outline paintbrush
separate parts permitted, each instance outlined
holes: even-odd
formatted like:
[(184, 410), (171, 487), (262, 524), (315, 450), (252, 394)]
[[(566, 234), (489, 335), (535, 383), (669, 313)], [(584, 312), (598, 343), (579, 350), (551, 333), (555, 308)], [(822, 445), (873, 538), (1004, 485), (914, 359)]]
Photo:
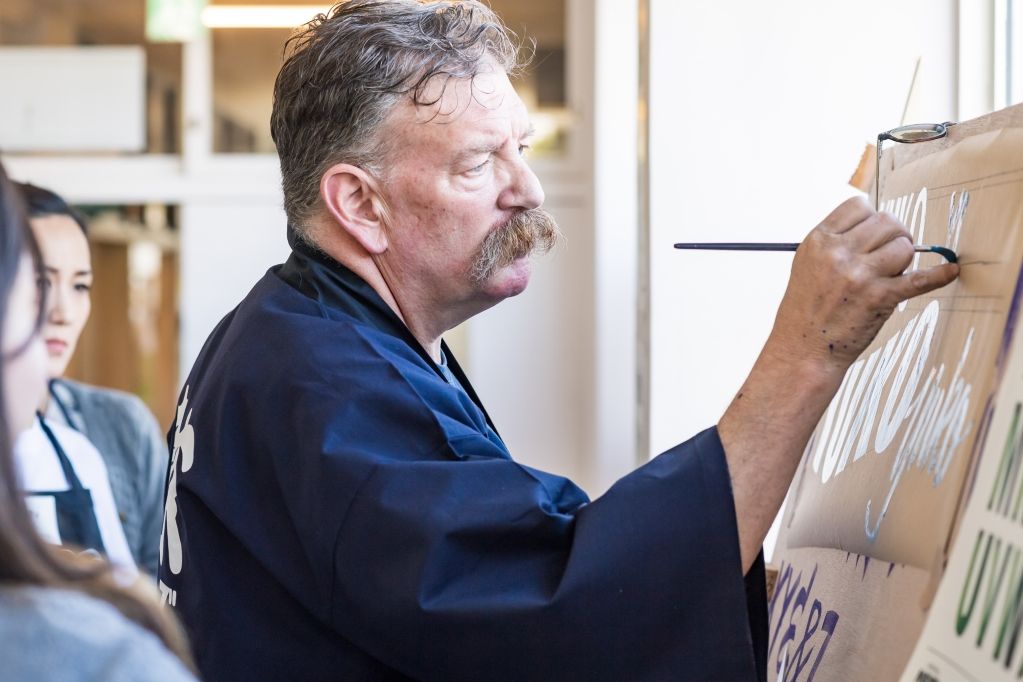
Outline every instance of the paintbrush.
[[(799, 243), (765, 243), (742, 242), (738, 243), (675, 243), (673, 248), (688, 250), (716, 250), (739, 251), (796, 251), (800, 245)], [(931, 245), (914, 245), (914, 251), (922, 253), (933, 253), (943, 256), (949, 263), (958, 263), (958, 256), (953, 250), (946, 247)]]

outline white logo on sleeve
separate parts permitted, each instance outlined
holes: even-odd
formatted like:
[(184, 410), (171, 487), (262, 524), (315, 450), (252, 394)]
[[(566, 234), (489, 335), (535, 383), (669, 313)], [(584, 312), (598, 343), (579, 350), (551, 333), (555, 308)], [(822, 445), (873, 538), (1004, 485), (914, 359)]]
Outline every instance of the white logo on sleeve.
[[(188, 396), (189, 388), (186, 384), (181, 402), (177, 408), (164, 520), (160, 545), (160, 564), (164, 564), (164, 548), (166, 544), (166, 566), (175, 576), (181, 572), (183, 556), (177, 516), (177, 479), (180, 459), (180, 472), (185, 473), (192, 467), (194, 456), (194, 430), (191, 424), (192, 412), (188, 410)], [(175, 605), (177, 593), (161, 581), (159, 585), (163, 602)]]

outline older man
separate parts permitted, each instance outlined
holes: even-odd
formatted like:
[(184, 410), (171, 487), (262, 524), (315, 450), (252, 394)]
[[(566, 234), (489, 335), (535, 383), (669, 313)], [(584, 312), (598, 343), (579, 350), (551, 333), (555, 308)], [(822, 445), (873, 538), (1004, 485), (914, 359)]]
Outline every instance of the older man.
[(471, 386), (440, 338), (445, 331), (527, 287), (531, 255), (549, 248), (557, 236), (554, 222), (540, 207), (545, 196), (522, 156), (530, 141), (530, 118), (507, 78), (516, 67), (516, 48), (497, 16), (473, 0), (425, 4), (409, 0), (349, 0), (305, 29), (277, 79), (272, 126), (281, 161), (292, 256), (270, 271), (215, 329), (190, 374), (176, 415), (160, 588), (187, 624), (203, 675), (212, 680), (583, 680), (754, 679), (765, 676), (765, 611), (761, 544), (811, 432), (853, 359), (863, 350), (899, 301), (949, 283), (958, 272), (951, 264), (902, 276), (914, 253), (904, 227), (858, 200), (844, 204), (810, 234), (798, 254), (775, 327), (753, 371), (719, 424), (638, 469), (593, 503), (570, 481), (515, 464)]

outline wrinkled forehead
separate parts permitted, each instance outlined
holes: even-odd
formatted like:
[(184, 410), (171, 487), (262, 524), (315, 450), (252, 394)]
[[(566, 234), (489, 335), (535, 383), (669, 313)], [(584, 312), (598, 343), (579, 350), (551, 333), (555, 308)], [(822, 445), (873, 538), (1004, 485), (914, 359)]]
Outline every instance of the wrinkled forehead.
[(522, 136), (529, 128), (529, 116), (526, 107), (514, 89), (505, 71), (496, 66), (487, 66), (473, 78), (434, 77), (427, 85), (420, 100), (426, 104), (415, 104), (410, 99), (399, 103), (389, 118), (389, 133), (395, 135), (394, 144), (407, 148), (437, 148), (457, 145), (466, 138), (477, 136)]

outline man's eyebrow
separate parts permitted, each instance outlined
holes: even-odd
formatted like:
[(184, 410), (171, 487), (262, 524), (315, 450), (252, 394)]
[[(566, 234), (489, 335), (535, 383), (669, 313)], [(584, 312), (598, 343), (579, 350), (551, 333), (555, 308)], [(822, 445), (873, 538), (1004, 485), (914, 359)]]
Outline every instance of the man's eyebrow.
[[(454, 163), (458, 164), (474, 156), (497, 153), (504, 145), (506, 140), (494, 138), (477, 142), (466, 148), (456, 153)], [(534, 136), (536, 132), (535, 126), (531, 124), (526, 131), (519, 139), (522, 140), (528, 139)]]
[(478, 155), (489, 154), (495, 153), (500, 150), (503, 145), (503, 141), (491, 140), (478, 142), (457, 152), (455, 156), (455, 162), (457, 163)]

